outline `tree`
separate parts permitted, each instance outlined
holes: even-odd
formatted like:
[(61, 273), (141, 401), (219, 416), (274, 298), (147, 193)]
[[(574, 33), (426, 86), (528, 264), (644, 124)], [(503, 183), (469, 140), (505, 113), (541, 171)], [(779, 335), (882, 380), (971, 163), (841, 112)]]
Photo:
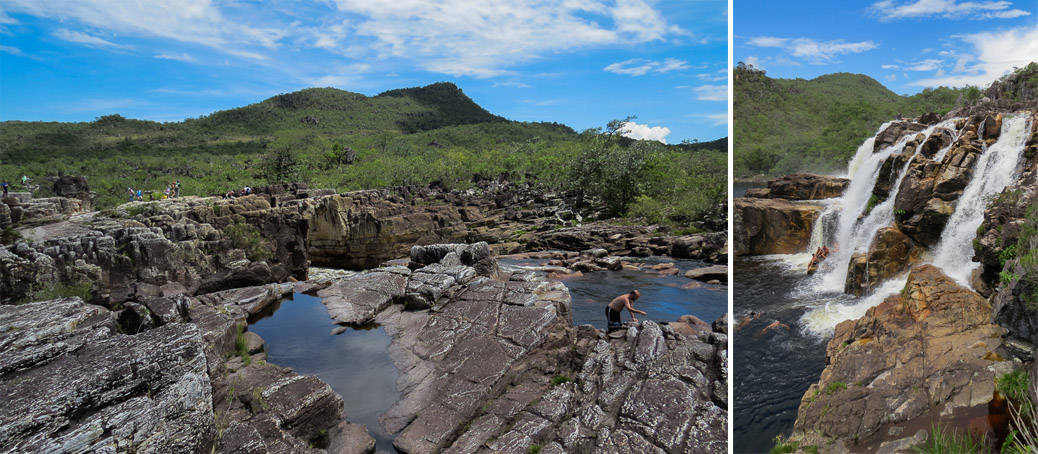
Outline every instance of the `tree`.
[(280, 184), (298, 181), (301, 166), (297, 155), (288, 147), (280, 147), (265, 158), (263, 162), (263, 176), (269, 184)]

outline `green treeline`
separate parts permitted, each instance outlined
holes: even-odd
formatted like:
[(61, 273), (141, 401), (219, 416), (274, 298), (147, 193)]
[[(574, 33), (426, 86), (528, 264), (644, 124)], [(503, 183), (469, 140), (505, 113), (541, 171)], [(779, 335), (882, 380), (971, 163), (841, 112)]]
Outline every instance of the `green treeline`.
[(736, 177), (773, 176), (802, 171), (829, 172), (842, 170), (859, 145), (884, 122), (893, 119), (899, 113), (906, 117), (915, 117), (928, 112), (947, 113), (960, 102), (960, 95), (970, 89), (928, 88), (913, 96), (901, 96), (891, 91), (875, 80), (865, 75), (844, 73), (828, 74), (811, 80), (770, 78), (762, 70), (740, 63), (734, 70), (734, 169)]

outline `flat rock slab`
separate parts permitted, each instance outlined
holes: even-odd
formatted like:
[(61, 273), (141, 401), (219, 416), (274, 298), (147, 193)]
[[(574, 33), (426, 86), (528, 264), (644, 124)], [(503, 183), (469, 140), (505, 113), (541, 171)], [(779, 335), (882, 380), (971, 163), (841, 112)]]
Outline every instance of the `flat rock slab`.
[(85, 304), (76, 298), (11, 306), (0, 306), (0, 320), (10, 321), (0, 335), (0, 401), (0, 446), (19, 452), (55, 451), (72, 452), (102, 451), (173, 452), (196, 452), (206, 450), (216, 436), (210, 383), (201, 332), (194, 324), (172, 323), (131, 336), (116, 332), (106, 309)]

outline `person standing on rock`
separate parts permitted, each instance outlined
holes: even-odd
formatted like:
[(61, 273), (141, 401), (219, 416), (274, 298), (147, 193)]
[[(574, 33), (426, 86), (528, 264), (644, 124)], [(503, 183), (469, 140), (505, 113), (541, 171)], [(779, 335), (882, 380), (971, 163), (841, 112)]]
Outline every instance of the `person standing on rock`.
[(8, 196), (9, 186), (8, 182), (4, 179), (0, 185), (1, 187), (2, 185), (3, 196), (6, 197)]
[(622, 328), (621, 315), (622, 311), (626, 308), (630, 313), (633, 321), (638, 321), (634, 314), (648, 315), (644, 311), (638, 310), (633, 307), (633, 303), (641, 296), (639, 290), (631, 290), (631, 292), (621, 295), (613, 299), (607, 306), (605, 310), (607, 321), (607, 332)]

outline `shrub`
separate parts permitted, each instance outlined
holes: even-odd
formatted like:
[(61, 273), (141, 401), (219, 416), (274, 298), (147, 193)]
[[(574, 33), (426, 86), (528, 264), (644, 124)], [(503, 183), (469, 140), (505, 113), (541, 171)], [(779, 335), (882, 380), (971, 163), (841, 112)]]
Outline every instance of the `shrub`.
[(231, 240), (235, 248), (243, 250), (250, 261), (262, 261), (270, 258), (273, 256), (269, 242), (262, 235), (257, 228), (249, 224), (239, 221), (228, 226), (224, 231)]
[(769, 451), (772, 454), (780, 454), (793, 453), (799, 449), (799, 443), (785, 439), (784, 435), (778, 434), (773, 440), (775, 444)]
[(552, 377), (551, 382), (552, 385), (555, 386), (572, 381), (573, 380), (569, 377), (564, 375), (556, 375)]
[(70, 283), (50, 282), (36, 286), (26, 297), (24, 302), (35, 302), (63, 298), (78, 297), (86, 302), (91, 301), (93, 284), (92, 282), (83, 280)]

